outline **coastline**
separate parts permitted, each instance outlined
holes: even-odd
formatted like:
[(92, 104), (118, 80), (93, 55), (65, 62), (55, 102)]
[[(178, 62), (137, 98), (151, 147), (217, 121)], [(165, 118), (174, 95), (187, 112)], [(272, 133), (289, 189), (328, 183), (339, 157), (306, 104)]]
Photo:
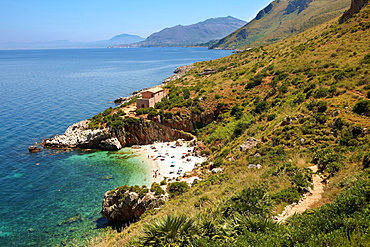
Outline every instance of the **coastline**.
[(198, 177), (185, 178), (199, 165), (207, 159), (206, 157), (197, 157), (194, 152), (194, 147), (190, 146), (188, 142), (184, 142), (180, 141), (166, 142), (156, 142), (152, 144), (132, 147), (133, 150), (142, 156), (144, 162), (148, 163), (152, 172), (151, 175), (151, 183), (155, 182), (159, 183), (164, 180), (167, 182), (181, 181), (185, 181), (191, 184)]

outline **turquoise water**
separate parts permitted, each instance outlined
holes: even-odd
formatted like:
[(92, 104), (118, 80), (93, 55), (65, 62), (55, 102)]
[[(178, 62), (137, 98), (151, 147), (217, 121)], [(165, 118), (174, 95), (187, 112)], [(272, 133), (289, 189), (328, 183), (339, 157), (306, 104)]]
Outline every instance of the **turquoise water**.
[(176, 67), (199, 61), (219, 58), (231, 54), (227, 51), (218, 51), (195, 48), (142, 48), (138, 49), (82, 49), (60, 50), (26, 50), (0, 51), (0, 230), (0, 246), (59, 246), (72, 241), (82, 241), (100, 232), (105, 223), (100, 217), (101, 202), (104, 192), (124, 184), (130, 185), (150, 183), (150, 170), (138, 155), (133, 155), (129, 149), (124, 149), (117, 152), (107, 152), (99, 151), (93, 152), (73, 151), (66, 153), (49, 150), (34, 154), (29, 154), (27, 149), (29, 145), (56, 134), (62, 134), (71, 124), (90, 117), (113, 105), (108, 102), (122, 96), (127, 96), (134, 91), (159, 84), (174, 71)]

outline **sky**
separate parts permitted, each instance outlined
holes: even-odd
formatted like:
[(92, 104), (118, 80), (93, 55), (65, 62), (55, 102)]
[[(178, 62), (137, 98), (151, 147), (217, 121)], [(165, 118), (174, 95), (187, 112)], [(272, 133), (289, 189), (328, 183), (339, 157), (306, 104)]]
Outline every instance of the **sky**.
[(273, 0), (180, 0), (79, 0), (0, 0), (0, 43), (11, 42), (27, 42), (42, 41), (67, 40), (75, 42), (85, 42), (101, 40), (106, 40), (123, 33), (127, 34), (138, 35), (144, 38), (167, 27), (172, 27), (178, 25), (190, 25), (210, 18), (231, 16), (246, 21), (252, 20), (260, 10), (267, 6)]

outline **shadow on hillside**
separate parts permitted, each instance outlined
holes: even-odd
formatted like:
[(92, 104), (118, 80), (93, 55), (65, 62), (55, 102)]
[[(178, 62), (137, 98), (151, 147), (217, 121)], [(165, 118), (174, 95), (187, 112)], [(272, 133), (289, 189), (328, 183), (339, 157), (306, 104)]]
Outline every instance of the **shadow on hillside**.
[(96, 229), (104, 228), (106, 227), (110, 227), (118, 232), (124, 231), (123, 230), (127, 227), (131, 225), (131, 224), (137, 222), (135, 221), (121, 222), (117, 221), (113, 222), (114, 221), (109, 221), (103, 217), (101, 217), (95, 221), (96, 225)]

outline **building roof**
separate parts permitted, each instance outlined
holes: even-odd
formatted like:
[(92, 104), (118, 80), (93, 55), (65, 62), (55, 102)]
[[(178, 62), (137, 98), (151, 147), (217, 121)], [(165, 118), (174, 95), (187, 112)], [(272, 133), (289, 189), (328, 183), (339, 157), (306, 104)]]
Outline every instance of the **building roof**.
[(154, 87), (156, 88), (151, 88), (145, 91), (142, 92), (146, 92), (157, 93), (163, 91), (163, 88), (159, 87)]

